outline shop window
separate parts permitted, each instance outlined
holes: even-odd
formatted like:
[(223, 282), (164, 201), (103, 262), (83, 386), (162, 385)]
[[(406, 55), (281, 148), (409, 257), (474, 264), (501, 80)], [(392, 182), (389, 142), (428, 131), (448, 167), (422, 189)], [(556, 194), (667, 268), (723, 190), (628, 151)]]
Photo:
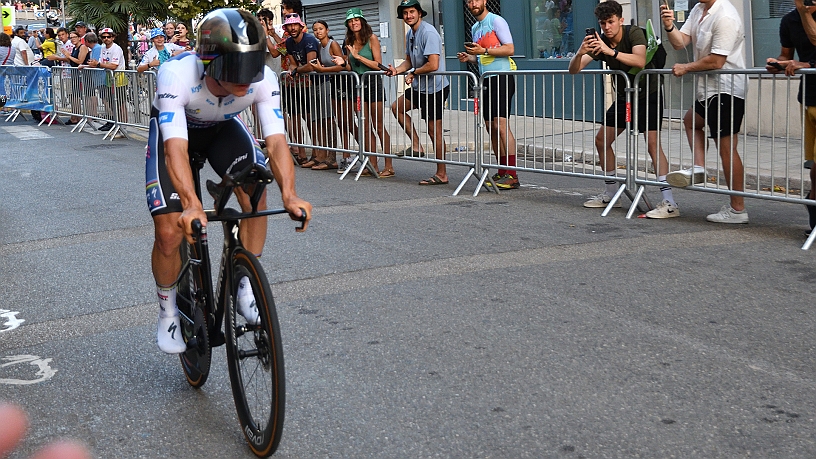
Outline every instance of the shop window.
[(576, 50), (576, 42), (574, 32), (574, 21), (573, 0), (532, 0), (531, 5), (532, 10), (533, 42), (536, 57), (543, 58), (571, 58)]

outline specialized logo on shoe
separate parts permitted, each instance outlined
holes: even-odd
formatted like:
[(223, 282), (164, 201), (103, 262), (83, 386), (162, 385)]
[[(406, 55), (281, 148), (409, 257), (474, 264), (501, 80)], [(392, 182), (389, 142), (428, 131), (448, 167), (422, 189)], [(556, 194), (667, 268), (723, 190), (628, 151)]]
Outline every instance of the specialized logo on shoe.
[(171, 339), (175, 340), (174, 334), (177, 328), (176, 324), (174, 323), (173, 322), (167, 330), (171, 335)]

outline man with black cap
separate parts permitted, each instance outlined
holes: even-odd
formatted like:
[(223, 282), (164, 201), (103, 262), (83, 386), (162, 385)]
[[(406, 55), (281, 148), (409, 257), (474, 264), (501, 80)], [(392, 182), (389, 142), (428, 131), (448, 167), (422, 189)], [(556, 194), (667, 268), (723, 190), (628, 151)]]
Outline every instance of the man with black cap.
[(75, 24), (75, 28), (77, 35), (79, 35), (81, 43), (87, 46), (87, 44), (85, 41), (85, 36), (87, 32), (87, 25), (83, 21), (79, 21)]
[[(442, 123), (443, 106), (449, 95), (449, 83), (447, 77), (438, 75), (430, 76), (425, 74), (438, 71), (445, 72), (445, 63), (441, 56), (442, 52), (441, 36), (431, 24), (421, 20), (428, 14), (422, 8), (418, 0), (402, 0), (398, 8), (398, 15), (410, 28), (406, 35), (405, 50), (405, 61), (395, 68), (390, 64), (387, 74), (391, 76), (407, 72), (404, 82), (412, 87), (392, 105), (392, 111), (400, 124), (411, 139), (411, 146), (398, 155), (422, 156), (419, 139), (407, 112), (415, 108), (420, 109), (420, 117), (427, 121), (429, 135), (433, 141), (437, 159), (443, 159), (445, 151)], [(437, 163), (436, 174), (426, 180), (419, 182), (420, 185), (443, 185), (448, 183), (445, 163)]]

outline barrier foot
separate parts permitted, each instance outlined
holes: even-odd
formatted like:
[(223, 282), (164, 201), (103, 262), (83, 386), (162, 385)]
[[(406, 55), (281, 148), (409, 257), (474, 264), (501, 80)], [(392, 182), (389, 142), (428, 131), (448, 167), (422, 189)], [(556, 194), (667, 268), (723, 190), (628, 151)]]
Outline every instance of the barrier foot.
[(612, 198), (607, 206), (604, 210), (601, 215), (602, 217), (606, 217), (612, 209), (615, 203), (620, 199), (622, 194), (626, 191), (626, 185), (622, 184), (618, 190)]
[[(109, 140), (112, 141), (120, 130), (120, 126), (117, 124), (115, 124), (114, 127), (103, 136), (103, 140), (107, 139)], [(108, 139), (108, 135), (109, 136), (111, 137)]]
[(807, 239), (802, 247), (802, 250), (809, 250), (810, 247), (816, 238), (816, 231), (811, 231), (811, 232)]
[[(482, 187), (488, 188), (488, 190), (497, 193), (495, 194), (500, 194), (498, 188), (492, 178), (489, 174), (489, 169), (484, 169), (481, 177), (479, 183), (474, 192), (473, 197), (476, 197), (481, 190)], [(490, 187), (486, 187), (485, 181), (489, 181), (491, 185)]]
[(355, 181), (358, 181), (362, 174), (364, 170), (368, 169), (371, 174), (376, 178), (380, 178), (378, 174), (370, 164), (368, 156), (365, 156), (357, 173), (355, 177)]
[(359, 158), (359, 155), (354, 155), (351, 160), (350, 165), (340, 176), (340, 180), (342, 180), (352, 171), (353, 167), (357, 162)]
[(631, 219), (632, 215), (634, 214), (635, 210), (639, 210), (639, 204), (640, 200), (643, 196), (645, 190), (645, 186), (641, 185), (638, 189), (633, 199), (632, 198), (632, 203), (626, 215), (626, 219)]
[(82, 132), (88, 121), (87, 118), (82, 118), (74, 127), (70, 132), (72, 133), (77, 132)]
[(466, 175), (455, 190), (452, 196), (457, 196), (458, 194), (464, 186), (467, 181), (473, 176), (475, 172), (475, 168), (470, 168)]

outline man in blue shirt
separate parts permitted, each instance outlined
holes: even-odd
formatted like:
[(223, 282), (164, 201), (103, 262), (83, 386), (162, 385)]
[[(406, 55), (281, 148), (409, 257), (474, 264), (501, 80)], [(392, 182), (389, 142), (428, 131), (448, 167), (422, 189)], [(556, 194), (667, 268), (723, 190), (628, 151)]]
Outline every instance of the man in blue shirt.
[[(412, 87), (390, 107), (397, 120), (411, 139), (412, 146), (397, 155), (424, 156), (420, 146), (419, 138), (407, 112), (415, 108), (419, 108), (421, 118), (427, 122), (429, 136), (433, 140), (436, 158), (440, 160), (444, 158), (445, 146), (443, 135), (442, 118), (443, 106), (449, 95), (449, 83), (447, 77), (439, 75), (429, 76), (425, 74), (438, 71), (445, 72), (445, 63), (441, 57), (442, 49), (441, 36), (431, 24), (423, 21), (422, 17), (427, 15), (417, 0), (403, 0), (398, 7), (398, 15), (410, 28), (406, 35), (405, 49), (406, 49), (405, 61), (395, 68), (391, 65), (386, 73), (391, 76), (407, 72), (404, 82)], [(431, 178), (419, 182), (420, 185), (443, 185), (448, 183), (445, 163), (437, 163), (436, 172)]]

